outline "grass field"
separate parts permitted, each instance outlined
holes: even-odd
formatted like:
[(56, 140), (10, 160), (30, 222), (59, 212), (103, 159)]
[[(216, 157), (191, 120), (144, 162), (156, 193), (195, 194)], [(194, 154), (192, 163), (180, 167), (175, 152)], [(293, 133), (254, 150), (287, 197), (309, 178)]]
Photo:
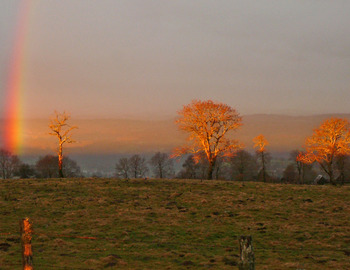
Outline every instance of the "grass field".
[(176, 180), (124, 180), (102, 179), (42, 179), (40, 180), (0, 180), (0, 269), (21, 269), (21, 260), (19, 238), (19, 220), (27, 216), (32, 220), (34, 228), (33, 245), (35, 270), (45, 269), (237, 269), (239, 251), (238, 240), (239, 235), (252, 235), (256, 261), (256, 269), (350, 269), (350, 186), (341, 187), (325, 186), (304, 186), (216, 181)]

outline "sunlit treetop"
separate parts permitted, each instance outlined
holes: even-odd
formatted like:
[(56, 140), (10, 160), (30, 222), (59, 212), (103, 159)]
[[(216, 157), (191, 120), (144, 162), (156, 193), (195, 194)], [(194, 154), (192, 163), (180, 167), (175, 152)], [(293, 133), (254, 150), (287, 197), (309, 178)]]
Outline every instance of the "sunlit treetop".
[(65, 112), (61, 113), (59, 113), (55, 111), (55, 115), (51, 120), (49, 127), (50, 128), (52, 132), (48, 133), (51, 135), (57, 136), (60, 140), (60, 142), (65, 143), (65, 142), (70, 143), (72, 143), (76, 141), (72, 140), (69, 134), (72, 130), (78, 128), (75, 126), (71, 126), (67, 123), (70, 118), (70, 115)]
[(350, 154), (350, 125), (349, 121), (345, 119), (335, 118), (331, 118), (323, 122), (320, 127), (315, 129), (313, 135), (307, 138), (306, 143), (306, 154), (301, 156), (301, 160), (307, 163), (311, 163), (315, 161), (320, 162), (332, 162), (335, 157)]
[(265, 152), (266, 148), (266, 147), (269, 143), (264, 136), (264, 135), (261, 134), (259, 135), (253, 139), (254, 144), (254, 148), (256, 148), (258, 152)]
[(180, 116), (176, 121), (180, 130), (187, 132), (189, 134), (188, 139), (190, 144), (176, 149), (175, 156), (179, 156), (186, 153), (190, 153), (194, 154), (194, 160), (198, 161), (203, 153), (209, 162), (210, 168), (215, 165), (216, 159), (219, 155), (231, 155), (243, 146), (235, 140), (230, 139), (226, 136), (228, 132), (239, 128), (242, 124), (242, 119), (234, 108), (222, 103), (216, 103), (211, 100), (202, 101), (194, 100), (190, 104), (183, 106), (182, 110), (178, 112)]

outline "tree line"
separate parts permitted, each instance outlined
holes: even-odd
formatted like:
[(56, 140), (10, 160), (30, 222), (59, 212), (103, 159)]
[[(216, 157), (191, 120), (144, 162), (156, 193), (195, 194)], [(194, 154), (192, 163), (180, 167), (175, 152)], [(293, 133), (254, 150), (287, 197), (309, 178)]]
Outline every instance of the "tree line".
[[(32, 178), (60, 178), (59, 169), (59, 161), (57, 156), (53, 155), (47, 155), (39, 157), (35, 164), (31, 165), (23, 162), (15, 155), (4, 149), (0, 149), (0, 177), (3, 179), (19, 178), (23, 179)], [(62, 161), (62, 170), (63, 174), (67, 177), (83, 177), (81, 170), (77, 162), (68, 157), (64, 157)]]
[[(228, 134), (232, 131), (236, 131), (243, 125), (242, 118), (237, 111), (226, 104), (214, 102), (210, 100), (203, 101), (195, 100), (188, 104), (183, 106), (176, 121), (179, 129), (188, 134), (188, 143), (175, 149), (170, 156), (166, 153), (157, 153), (148, 161), (139, 155), (135, 155), (129, 158), (121, 158), (116, 165), (116, 176), (126, 178), (138, 178), (143, 177), (149, 173), (148, 165), (150, 166), (154, 177), (163, 178), (175, 176), (172, 158), (186, 157), (182, 170), (176, 177), (188, 178), (215, 179), (233, 179), (244, 180), (248, 178), (252, 180), (271, 181), (272, 176), (268, 174), (267, 166), (270, 160), (270, 155), (266, 149), (269, 143), (263, 134), (256, 136), (253, 141), (256, 152), (255, 156), (244, 150), (244, 145)], [(315, 176), (314, 164), (318, 164), (332, 184), (343, 183), (348, 179), (350, 146), (350, 123), (347, 119), (331, 118), (323, 122), (305, 142), (304, 149), (291, 152), (292, 163), (288, 165), (284, 172), (281, 180), (285, 182), (306, 183), (311, 177)], [(57, 157), (43, 157), (48, 168), (48, 159), (57, 164), (56, 170), (58, 177), (70, 177), (73, 171), (78, 172), (72, 168), (77, 164), (63, 155), (63, 144), (76, 142), (71, 138), (71, 131), (78, 127), (67, 124), (70, 116), (64, 112), (60, 113), (55, 112), (55, 116), (51, 120), (49, 127), (51, 131), (50, 135), (56, 136), (58, 140)], [(3, 178), (8, 178), (18, 172), (29, 168), (26, 164), (21, 164), (17, 157), (3, 149), (0, 165), (0, 169)], [(57, 176), (48, 169), (46, 174), (42, 173), (43, 177)], [(37, 175), (40, 170), (39, 159), (34, 169)]]

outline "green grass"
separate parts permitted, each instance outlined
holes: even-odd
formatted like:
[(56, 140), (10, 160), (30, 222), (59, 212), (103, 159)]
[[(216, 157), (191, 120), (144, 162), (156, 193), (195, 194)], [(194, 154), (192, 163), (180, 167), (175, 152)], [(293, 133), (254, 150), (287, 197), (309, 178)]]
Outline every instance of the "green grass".
[[(237, 269), (239, 250), (237, 238), (241, 235), (252, 235), (257, 269), (350, 269), (350, 187), (316, 186), (304, 186), (216, 181), (176, 180), (134, 180), (92, 179), (39, 179), (37, 180), (0, 180), (0, 269), (21, 269), (21, 260), (19, 238), (19, 220), (27, 216), (32, 220), (34, 228), (33, 243), (35, 269), (218, 269)], [(80, 237), (93, 237), (96, 239), (84, 239)]]

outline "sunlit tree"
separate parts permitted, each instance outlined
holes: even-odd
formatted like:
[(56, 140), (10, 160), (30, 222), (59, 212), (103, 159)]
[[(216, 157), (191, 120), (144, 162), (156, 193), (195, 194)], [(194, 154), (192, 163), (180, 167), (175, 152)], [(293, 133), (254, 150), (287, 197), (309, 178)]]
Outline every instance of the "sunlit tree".
[(335, 172), (336, 159), (341, 156), (344, 156), (350, 154), (350, 122), (345, 119), (336, 118), (332, 118), (324, 121), (319, 127), (315, 129), (313, 135), (312, 135), (306, 139), (306, 153), (300, 157), (301, 161), (305, 163), (309, 163), (318, 162), (325, 173), (329, 176), (329, 180), (332, 184), (336, 184), (334, 172)]
[(68, 124), (69, 118), (70, 120), (70, 115), (65, 112), (61, 113), (55, 112), (54, 116), (51, 120), (49, 127), (50, 128), (52, 132), (48, 134), (58, 137), (58, 147), (57, 151), (58, 157), (58, 168), (59, 177), (62, 178), (64, 177), (63, 170), (63, 145), (66, 143), (71, 144), (69, 143), (74, 143), (75, 141), (71, 139), (71, 135), (70, 134), (72, 130), (78, 128), (75, 126), (71, 126)]
[(261, 171), (262, 177), (264, 182), (266, 182), (267, 176), (266, 169), (266, 165), (268, 161), (268, 155), (266, 152), (266, 147), (269, 143), (264, 136), (264, 135), (261, 134), (259, 135), (253, 139), (254, 145), (254, 149), (255, 147), (259, 160), (260, 158), (262, 169), (261, 167)]
[(174, 156), (179, 156), (188, 153), (192, 153), (197, 162), (200, 158), (200, 154), (203, 152), (209, 164), (207, 174), (207, 179), (212, 179), (214, 167), (219, 156), (231, 155), (242, 146), (236, 141), (228, 138), (228, 132), (239, 128), (242, 124), (242, 119), (236, 111), (236, 110), (225, 104), (221, 103), (215, 103), (211, 100), (203, 101), (194, 100), (191, 104), (185, 105), (179, 113), (180, 117), (176, 121), (180, 130), (187, 132), (189, 135), (188, 139), (191, 144), (176, 149)]

